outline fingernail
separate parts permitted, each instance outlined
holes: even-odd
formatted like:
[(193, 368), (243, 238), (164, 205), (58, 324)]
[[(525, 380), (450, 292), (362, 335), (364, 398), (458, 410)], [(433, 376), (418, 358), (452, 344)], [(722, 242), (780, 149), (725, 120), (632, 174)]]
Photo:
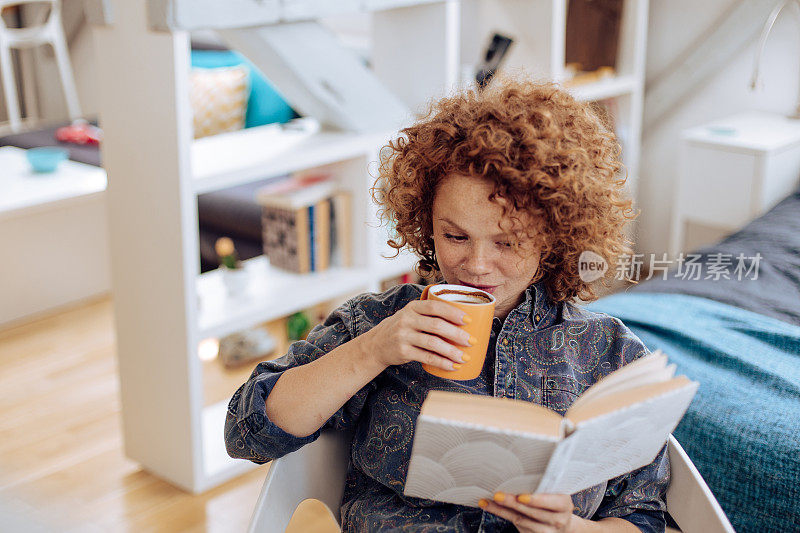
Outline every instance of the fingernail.
[(453, 369), (455, 370), (459, 369), (462, 365), (458, 363), (454, 363), (453, 365)]
[(462, 318), (462, 322), (466, 324), (468, 324), (472, 323), (473, 320), (472, 319), (470, 316), (465, 314)]
[(467, 361), (471, 360), (471, 356), (467, 354), (462, 354), (462, 360), (463, 362), (467, 362)]
[(532, 497), (528, 494), (521, 494), (517, 496), (517, 501), (524, 504), (530, 503)]
[(474, 345), (477, 343), (477, 339), (473, 336), (470, 336), (469, 341), (468, 341), (470, 345)]
[(478, 503), (479, 507), (483, 509), (487, 507), (488, 506), (488, 502), (487, 500), (482, 498), (483, 499), (480, 499)]
[(505, 498), (505, 494), (502, 492), (499, 491), (494, 494), (494, 500), (499, 503), (503, 502)]

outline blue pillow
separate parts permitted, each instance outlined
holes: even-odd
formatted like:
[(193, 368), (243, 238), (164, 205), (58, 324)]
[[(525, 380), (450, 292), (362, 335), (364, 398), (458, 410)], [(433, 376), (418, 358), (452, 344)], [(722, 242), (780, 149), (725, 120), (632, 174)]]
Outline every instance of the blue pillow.
[(281, 95), (252, 63), (238, 52), (230, 50), (191, 50), (191, 66), (199, 68), (213, 68), (243, 65), (248, 69), (250, 80), (250, 93), (248, 98), (245, 122), (245, 128), (274, 123), (284, 123), (298, 116)]

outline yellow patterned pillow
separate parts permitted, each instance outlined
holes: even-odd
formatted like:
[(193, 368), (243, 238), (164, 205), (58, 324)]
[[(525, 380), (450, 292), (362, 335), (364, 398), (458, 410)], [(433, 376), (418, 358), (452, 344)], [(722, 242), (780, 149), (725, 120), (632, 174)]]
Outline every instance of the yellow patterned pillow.
[(247, 102), (249, 91), (249, 80), (247, 68), (240, 66), (216, 68), (193, 68), (191, 74), (191, 83), (190, 98), (193, 114), (194, 137), (198, 138), (210, 135), (242, 129), (244, 125)]

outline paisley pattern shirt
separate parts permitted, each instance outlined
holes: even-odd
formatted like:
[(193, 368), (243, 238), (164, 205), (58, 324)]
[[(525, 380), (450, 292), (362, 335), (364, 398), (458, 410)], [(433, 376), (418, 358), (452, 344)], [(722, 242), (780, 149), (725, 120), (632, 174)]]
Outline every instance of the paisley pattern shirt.
[[(263, 463), (285, 455), (318, 438), (322, 428), (354, 432), (350, 461), (341, 508), (342, 529), (346, 532), (406, 531), (425, 532), (516, 532), (511, 522), (480, 509), (404, 496), (403, 492), (416, 421), (427, 392), (433, 389), (510, 398), (537, 403), (563, 414), (580, 393), (602, 377), (648, 352), (646, 347), (620, 320), (567, 303), (553, 303), (548, 297), (541, 281), (527, 288), (524, 299), (503, 321), (495, 317), (485, 363), (481, 375), (471, 381), (454, 381), (427, 374), (417, 362), (388, 367), (350, 399), (316, 432), (302, 439), (287, 433), (267, 418), (264, 402), (284, 370), (310, 362), (363, 333), (422, 295), (423, 286), (405, 283), (380, 294), (366, 293), (347, 301), (310, 332), (306, 340), (293, 343), (284, 357), (258, 364), (248, 381), (237, 390), (229, 404), (225, 426), (225, 439), (229, 456)], [(620, 516), (646, 532), (665, 531), (665, 492), (669, 482), (669, 465), (665, 446), (651, 464), (573, 495), (574, 513), (589, 520)]]

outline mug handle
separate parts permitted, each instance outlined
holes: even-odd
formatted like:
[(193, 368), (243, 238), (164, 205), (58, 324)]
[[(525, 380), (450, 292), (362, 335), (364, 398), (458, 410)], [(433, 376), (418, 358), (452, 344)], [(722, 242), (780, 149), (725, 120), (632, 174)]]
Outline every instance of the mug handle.
[(428, 293), (431, 286), (429, 285), (425, 287), (421, 295), (420, 300), (427, 300), (428, 298)]

